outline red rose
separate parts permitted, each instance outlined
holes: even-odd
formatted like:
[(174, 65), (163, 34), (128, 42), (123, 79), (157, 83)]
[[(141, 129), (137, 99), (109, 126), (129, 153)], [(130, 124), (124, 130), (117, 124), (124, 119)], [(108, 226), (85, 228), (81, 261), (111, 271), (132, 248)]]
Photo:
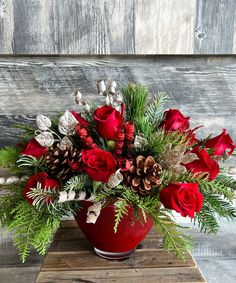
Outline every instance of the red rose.
[(95, 149), (86, 150), (82, 150), (81, 152), (82, 156), (82, 160), (85, 166), (84, 167), (85, 172), (89, 175), (89, 177), (93, 180), (104, 182), (107, 182), (111, 174), (113, 174), (116, 170), (116, 165), (117, 165), (116, 161), (111, 153), (100, 149), (98, 148), (93, 148)]
[(231, 138), (229, 134), (227, 134), (225, 129), (223, 129), (222, 133), (219, 135), (206, 141), (205, 146), (206, 148), (210, 148), (214, 149), (213, 155), (221, 156), (222, 155), (228, 150), (230, 150), (226, 153), (229, 155), (231, 155), (236, 147), (236, 146)]
[(198, 147), (196, 147), (191, 151), (196, 154), (199, 159), (193, 161), (189, 163), (183, 164), (186, 168), (186, 169), (191, 171), (194, 173), (208, 173), (209, 175), (209, 180), (214, 180), (219, 172), (219, 166), (217, 162), (211, 158), (205, 149), (201, 149)]
[(44, 147), (39, 144), (35, 138), (33, 138), (33, 139), (29, 141), (25, 148), (21, 153), (21, 155), (29, 155), (38, 158), (47, 153), (48, 149), (47, 147)]
[(87, 121), (81, 117), (81, 113), (75, 112), (76, 111), (71, 111), (72, 115), (74, 116), (81, 126), (85, 127), (86, 128), (90, 126), (88, 125), (90, 125), (88, 121)]
[[(40, 183), (43, 189), (43, 190), (47, 190), (48, 188), (57, 190), (59, 188), (60, 184), (58, 180), (51, 178), (49, 178), (47, 173), (45, 172), (41, 172), (37, 174), (30, 177), (27, 182), (25, 189), (22, 192), (23, 195), (30, 204), (32, 204), (34, 200), (27, 195), (27, 193), (31, 191), (31, 188), (35, 188), (37, 187), (37, 183)], [(50, 198), (46, 201), (48, 202), (52, 202), (52, 199)]]
[(197, 183), (172, 183), (174, 184), (170, 184), (162, 189), (160, 193), (160, 200), (163, 204), (165, 208), (171, 209), (176, 211), (177, 212), (181, 213), (182, 216), (186, 217), (187, 215), (193, 218), (195, 212), (199, 212), (201, 209), (204, 196), (199, 192)]
[(179, 110), (175, 109), (170, 109), (166, 111), (165, 112), (165, 117), (161, 125), (164, 129), (166, 131), (174, 131), (178, 130), (180, 131), (184, 131), (189, 128), (189, 117), (184, 117), (182, 113)]
[(100, 136), (108, 140), (115, 140), (117, 131), (117, 129), (121, 123), (122, 123), (123, 119), (119, 111), (118, 111), (114, 108), (110, 106), (102, 106), (104, 107), (97, 108), (94, 114), (94, 119), (96, 123), (96, 128)]

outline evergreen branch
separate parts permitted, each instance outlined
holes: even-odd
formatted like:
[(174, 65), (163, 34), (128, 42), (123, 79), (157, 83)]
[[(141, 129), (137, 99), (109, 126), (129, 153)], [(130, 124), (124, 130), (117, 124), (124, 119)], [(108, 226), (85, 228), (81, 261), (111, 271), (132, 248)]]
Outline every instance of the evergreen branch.
[(163, 244), (166, 250), (170, 252), (173, 252), (175, 255), (183, 260), (185, 260), (188, 252), (188, 250), (192, 248), (192, 238), (187, 236), (178, 229), (183, 228), (172, 220), (170, 216), (168, 215), (163, 211), (159, 211), (158, 213), (150, 212), (149, 212), (151, 216), (157, 230), (162, 236), (163, 238)]
[(39, 158), (38, 159), (32, 156), (28, 155), (22, 155), (24, 156), (20, 156), (16, 163), (18, 167), (28, 167), (33, 168), (37, 171), (45, 171), (46, 167), (44, 155)]
[(206, 234), (211, 234), (215, 235), (219, 231), (219, 227), (220, 228), (213, 211), (210, 210), (208, 205), (204, 204), (206, 203), (204, 202), (200, 212), (195, 213), (194, 221), (194, 225), (197, 221), (201, 232), (208, 233)]
[(147, 102), (147, 98), (149, 94), (148, 89), (144, 86), (140, 84), (129, 84), (128, 86), (123, 88), (122, 91), (126, 108), (126, 119), (129, 121), (134, 121), (135, 125), (136, 132), (145, 134), (144, 125), (144, 124), (150, 127), (150, 125), (145, 117), (145, 111)]
[(32, 205), (36, 207), (37, 211), (41, 209), (44, 204), (48, 205), (52, 204), (52, 200), (56, 198), (58, 195), (57, 190), (56, 192), (55, 188), (47, 188), (45, 191), (45, 188), (43, 188), (41, 183), (38, 182), (36, 188), (31, 188), (29, 192), (27, 192), (27, 196), (31, 199), (33, 200), (33, 201)]
[(117, 233), (118, 227), (124, 215), (127, 215), (128, 211), (127, 213), (127, 205), (128, 205), (125, 199), (119, 199), (121, 200), (117, 200), (114, 204), (115, 208), (115, 217), (114, 232)]
[(59, 226), (61, 219), (53, 216), (45, 210), (38, 211), (26, 201), (20, 201), (12, 211), (13, 218), (8, 226), (8, 230), (13, 233), (14, 237), (14, 243), (18, 250), (19, 250), (22, 262), (24, 262), (28, 256), (31, 248), (35, 248), (40, 254), (45, 254), (47, 246), (49, 245), (52, 240), (52, 236)]
[(69, 179), (66, 183), (64, 187), (64, 190), (67, 191), (75, 191), (77, 192), (85, 189), (91, 187), (91, 181), (88, 176), (89, 175), (84, 174), (80, 174), (80, 175), (75, 176)]
[(164, 132), (161, 128), (154, 133), (154, 134), (147, 136), (148, 141), (148, 145), (146, 150), (148, 154), (150, 154), (154, 156), (157, 156), (164, 152), (165, 148), (170, 144), (174, 145), (185, 144), (186, 144), (187, 140), (187, 134), (181, 133), (177, 131), (173, 132), (167, 132), (169, 133)]
[(19, 157), (19, 149), (14, 147), (7, 146), (1, 149), (0, 150), (0, 167), (6, 168), (13, 167), (15, 166), (17, 161)]
[(167, 96), (165, 92), (158, 92), (158, 94), (152, 99), (147, 108), (145, 114), (149, 123), (155, 128), (157, 128), (161, 121), (162, 121), (164, 112), (164, 106), (167, 100)]
[(205, 194), (205, 202), (208, 209), (214, 212), (220, 217), (227, 218), (225, 219), (231, 220), (235, 220), (236, 218), (236, 209), (227, 201), (223, 199), (219, 196), (215, 194), (210, 193), (206, 193), (208, 194)]

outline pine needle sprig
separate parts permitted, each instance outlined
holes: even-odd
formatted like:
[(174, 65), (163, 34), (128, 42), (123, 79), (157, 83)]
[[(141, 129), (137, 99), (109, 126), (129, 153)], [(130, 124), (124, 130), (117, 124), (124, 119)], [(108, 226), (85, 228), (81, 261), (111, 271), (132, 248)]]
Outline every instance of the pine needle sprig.
[(22, 155), (24, 156), (20, 156), (16, 163), (19, 168), (24, 167), (28, 167), (35, 170), (35, 172), (40, 171), (45, 171), (46, 167), (44, 155), (37, 159), (36, 157), (35, 157), (27, 155)]
[(69, 179), (66, 183), (64, 187), (64, 190), (67, 191), (74, 191), (78, 192), (85, 189), (86, 188), (90, 188), (91, 186), (91, 181), (87, 174), (81, 174), (76, 176), (75, 176)]
[(216, 221), (216, 217), (213, 211), (210, 210), (208, 205), (204, 203), (203, 204), (203, 205), (200, 212), (195, 213), (194, 222), (195, 225), (197, 223), (200, 229), (200, 231), (206, 233), (210, 235), (214, 235), (218, 232), (220, 227), (217, 220)]
[(14, 244), (19, 251), (22, 263), (23, 261), (24, 263), (29, 254), (32, 247), (36, 249), (40, 254), (44, 255), (48, 246), (52, 240), (53, 235), (59, 226), (61, 221), (62, 220), (51, 215), (45, 210), (38, 211), (26, 201), (20, 201), (12, 211), (13, 218), (11, 222), (7, 227), (8, 231), (13, 233), (14, 239)]
[(148, 122), (155, 128), (157, 128), (161, 121), (162, 121), (164, 112), (164, 107), (166, 102), (168, 98), (166, 93), (164, 92), (158, 92), (158, 94), (150, 101), (148, 105), (145, 113), (145, 117), (147, 117)]
[(7, 146), (1, 149), (0, 150), (0, 167), (7, 168), (14, 167), (16, 165), (16, 161), (17, 161), (19, 157), (20, 151), (19, 149), (14, 147)]
[[(161, 128), (154, 133), (155, 134), (150, 135), (147, 137), (148, 141), (148, 145), (146, 151), (150, 154), (157, 156), (164, 152), (166, 148), (169, 144), (176, 145), (183, 144), (184, 146), (187, 142), (187, 134), (184, 134), (177, 131), (175, 132), (170, 132), (168, 133), (164, 132)], [(186, 144), (186, 148), (187, 150), (187, 146)]]
[(27, 196), (31, 199), (33, 200), (33, 201), (32, 205), (36, 207), (37, 211), (41, 209), (44, 204), (49, 205), (51, 204), (51, 200), (54, 200), (58, 195), (57, 190), (56, 192), (55, 188), (47, 188), (45, 191), (45, 188), (43, 188), (41, 183), (38, 182), (36, 188), (31, 188), (29, 192), (27, 192)]
[(124, 102), (126, 107), (125, 112), (126, 110), (126, 120), (129, 121), (134, 121), (135, 125), (135, 129), (137, 133), (141, 133), (145, 134), (148, 129), (151, 130), (151, 126), (148, 122), (147, 118), (145, 116), (145, 111), (147, 103), (147, 98), (149, 94), (148, 89), (144, 86), (140, 84), (130, 84), (122, 89), (122, 93), (124, 98)]
[(213, 193), (208, 193), (206, 194), (205, 195), (205, 202), (208, 209), (214, 212), (221, 218), (225, 218), (228, 220), (235, 220), (236, 218), (236, 210), (232, 205), (232, 204), (225, 200), (220, 197), (220, 196)]
[(124, 199), (120, 199), (118, 200), (114, 203), (115, 209), (115, 217), (114, 232), (117, 233), (118, 227), (124, 215), (127, 215), (128, 212), (127, 209), (128, 204), (126, 200)]

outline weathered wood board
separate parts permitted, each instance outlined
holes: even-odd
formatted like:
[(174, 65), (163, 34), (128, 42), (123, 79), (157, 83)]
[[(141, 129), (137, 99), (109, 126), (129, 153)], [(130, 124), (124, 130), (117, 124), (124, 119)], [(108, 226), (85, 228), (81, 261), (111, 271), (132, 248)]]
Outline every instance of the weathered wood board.
[(0, 0), (0, 53), (9, 54), (127, 54), (234, 54), (236, 49), (235, 34), (235, 12), (236, 4), (235, 0), (146, 0), (118, 0), (114, 1), (100, 0), (82, 0), (78, 1), (72, 0), (57, 1), (51, 0)]
[[(156, 235), (155, 231), (151, 231), (146, 239), (137, 247), (136, 252), (128, 259), (111, 261), (97, 257), (90, 243), (86, 240), (74, 221), (64, 221), (62, 228), (58, 231), (45, 259), (35, 283), (56, 282), (76, 282), (80, 281), (85, 282), (142, 282), (167, 282), (207, 282), (197, 267), (195, 262), (190, 253), (185, 263), (178, 259), (172, 254), (166, 252), (160, 245), (160, 238)], [(71, 242), (75, 243), (72, 249)]]
[(102, 105), (104, 98), (97, 95), (96, 82), (99, 78), (108, 81), (112, 79), (117, 81), (119, 87), (130, 82), (139, 82), (147, 85), (152, 95), (159, 91), (166, 91), (169, 96), (167, 107), (178, 108), (187, 116), (191, 116), (191, 126), (204, 125), (206, 126), (198, 130), (200, 136), (211, 133), (217, 134), (221, 132), (222, 128), (226, 128), (236, 141), (235, 121), (236, 115), (236, 57), (208, 57), (142, 56), (136, 57), (113, 56), (95, 57), (86, 56), (78, 57), (0, 57), (0, 146), (15, 144), (18, 138), (18, 132), (13, 128), (14, 124), (25, 122), (31, 124), (35, 124), (35, 114), (40, 113), (47, 115), (53, 114), (57, 111), (72, 110), (79, 110), (72, 94), (78, 87), (86, 99)]

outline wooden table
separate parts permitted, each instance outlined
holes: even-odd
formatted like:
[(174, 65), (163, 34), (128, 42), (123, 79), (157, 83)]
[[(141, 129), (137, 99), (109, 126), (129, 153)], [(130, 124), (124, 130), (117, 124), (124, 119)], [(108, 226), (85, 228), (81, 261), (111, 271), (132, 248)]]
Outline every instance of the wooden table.
[(79, 229), (75, 221), (66, 220), (56, 234), (53, 242), (45, 258), (42, 266), (35, 283), (72, 282), (119, 282), (140, 283), (153, 282), (157, 283), (176, 282), (183, 282), (188, 283), (193, 282), (198, 283), (206, 281), (192, 256), (189, 254), (188, 259), (184, 263), (176, 258), (173, 254), (167, 253), (161, 246), (162, 239), (156, 234), (154, 230), (151, 230), (144, 240), (137, 248), (135, 253), (128, 259), (112, 261), (101, 258), (95, 254), (92, 247)]

